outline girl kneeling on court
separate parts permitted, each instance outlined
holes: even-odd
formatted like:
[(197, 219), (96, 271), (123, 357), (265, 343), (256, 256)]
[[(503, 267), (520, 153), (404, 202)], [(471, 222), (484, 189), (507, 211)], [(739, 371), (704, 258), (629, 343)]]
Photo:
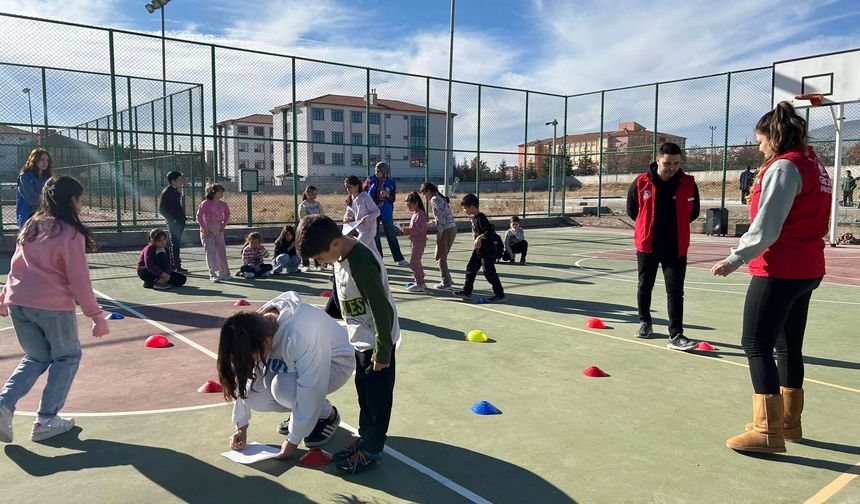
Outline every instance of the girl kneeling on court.
[(325, 397), (342, 387), (352, 375), (355, 367), (354, 352), (349, 342), (346, 329), (319, 308), (303, 302), (297, 293), (289, 291), (267, 303), (257, 312), (240, 312), (228, 318), (221, 329), (217, 365), (225, 399), (233, 404), (232, 420), (236, 427), (229, 448), (241, 451), (247, 444), (247, 432), (252, 410), (264, 412), (292, 412), (285, 433), (287, 437), (276, 459), (292, 458), (301, 440), (310, 448), (324, 445), (330, 441), (341, 421), (338, 412)]
[(171, 262), (166, 249), (167, 243), (167, 233), (161, 229), (154, 229), (150, 232), (148, 243), (140, 253), (137, 265), (137, 272), (139, 277), (143, 282), (143, 287), (161, 290), (168, 289), (172, 287), (179, 287), (185, 284), (187, 280), (186, 276), (172, 270)]
[(40, 196), (40, 207), (26, 223), (19, 234), (6, 285), (0, 293), (0, 316), (11, 316), (16, 336), (25, 354), (20, 363), (0, 392), (0, 442), (13, 442), (12, 418), (17, 402), (28, 393), (41, 375), (48, 370), (48, 375), (31, 436), (32, 441), (41, 441), (68, 431), (74, 426), (74, 420), (57, 416), (64, 404), (78, 368), (81, 356), (75, 300), (85, 315), (93, 320), (92, 336), (99, 338), (109, 333), (109, 328), (92, 288), (85, 249), (94, 250), (96, 245), (91, 232), (80, 221), (82, 185), (72, 177), (56, 176), (47, 181)]

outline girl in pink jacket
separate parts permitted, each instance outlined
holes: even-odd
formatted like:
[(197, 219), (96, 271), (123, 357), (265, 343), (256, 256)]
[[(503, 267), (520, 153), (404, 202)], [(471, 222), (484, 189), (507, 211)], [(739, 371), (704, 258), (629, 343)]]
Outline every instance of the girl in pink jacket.
[(214, 283), (230, 278), (230, 273), (227, 261), (226, 243), (224, 237), (224, 230), (229, 221), (230, 213), (228, 205), (222, 200), (225, 190), (220, 184), (209, 184), (206, 189), (206, 197), (198, 207), (196, 218), (200, 227), (201, 241), (205, 252), (210, 275), (210, 280)]
[(95, 250), (96, 245), (91, 233), (80, 221), (82, 186), (76, 179), (66, 176), (55, 176), (47, 181), (40, 197), (40, 207), (20, 231), (6, 284), (0, 293), (0, 316), (11, 316), (16, 335), (25, 355), (0, 392), (0, 442), (13, 441), (12, 418), (17, 402), (30, 391), (37, 380), (45, 371), (49, 373), (31, 435), (32, 441), (41, 441), (68, 431), (74, 426), (74, 420), (57, 416), (63, 406), (78, 368), (81, 356), (75, 301), (79, 303), (84, 315), (93, 319), (92, 336), (99, 337), (108, 334), (109, 328), (92, 288), (85, 250)]
[(410, 292), (426, 292), (425, 279), (425, 275), (422, 263), (422, 258), (427, 242), (427, 217), (421, 196), (414, 191), (408, 194), (405, 201), (408, 208), (412, 213), (410, 224), (402, 226), (402, 232), (408, 235), (412, 243), (412, 251), (409, 264), (414, 276), (415, 282), (406, 284), (405, 289)]

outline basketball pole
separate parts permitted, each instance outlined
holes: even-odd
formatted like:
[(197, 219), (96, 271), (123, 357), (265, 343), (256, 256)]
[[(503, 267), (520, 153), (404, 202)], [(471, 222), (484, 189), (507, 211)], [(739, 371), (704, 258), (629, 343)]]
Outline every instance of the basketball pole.
[(832, 187), (830, 233), (830, 243), (831, 247), (835, 247), (837, 243), (837, 226), (839, 218), (839, 205), (840, 201), (839, 194), (839, 182), (841, 178), (842, 146), (842, 127), (844, 120), (844, 104), (841, 103), (836, 106), (836, 110), (834, 113), (834, 106), (830, 107), (831, 113), (833, 117), (835, 129), (835, 148), (834, 171), (832, 182)]

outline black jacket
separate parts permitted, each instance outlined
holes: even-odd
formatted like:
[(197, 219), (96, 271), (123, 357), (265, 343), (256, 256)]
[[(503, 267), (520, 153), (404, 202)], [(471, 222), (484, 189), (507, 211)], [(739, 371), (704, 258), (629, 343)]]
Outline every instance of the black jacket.
[[(655, 214), (653, 248), (654, 252), (658, 253), (677, 254), (678, 246), (675, 193), (679, 185), (679, 180), (684, 171), (678, 170), (670, 180), (665, 182), (657, 176), (657, 164), (652, 162), (647, 173), (655, 187), (656, 196), (655, 203)], [(636, 180), (634, 180), (629, 187), (627, 197), (627, 212), (631, 219), (636, 220), (639, 210), (639, 201)], [(700, 213), (700, 198), (698, 188), (694, 183), (694, 200), (689, 222), (695, 221)]]
[(161, 193), (159, 205), (159, 211), (168, 223), (180, 222), (185, 223), (186, 219), (185, 212), (181, 202), (181, 193), (178, 189), (168, 186)]

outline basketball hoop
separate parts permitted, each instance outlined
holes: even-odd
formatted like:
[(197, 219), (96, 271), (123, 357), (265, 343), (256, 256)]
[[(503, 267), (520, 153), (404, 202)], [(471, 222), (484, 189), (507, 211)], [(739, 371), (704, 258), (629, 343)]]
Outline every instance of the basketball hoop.
[(795, 96), (795, 100), (805, 100), (810, 102), (812, 106), (818, 106), (822, 104), (824, 94), (812, 93), (806, 93), (808, 94), (803, 94)]

